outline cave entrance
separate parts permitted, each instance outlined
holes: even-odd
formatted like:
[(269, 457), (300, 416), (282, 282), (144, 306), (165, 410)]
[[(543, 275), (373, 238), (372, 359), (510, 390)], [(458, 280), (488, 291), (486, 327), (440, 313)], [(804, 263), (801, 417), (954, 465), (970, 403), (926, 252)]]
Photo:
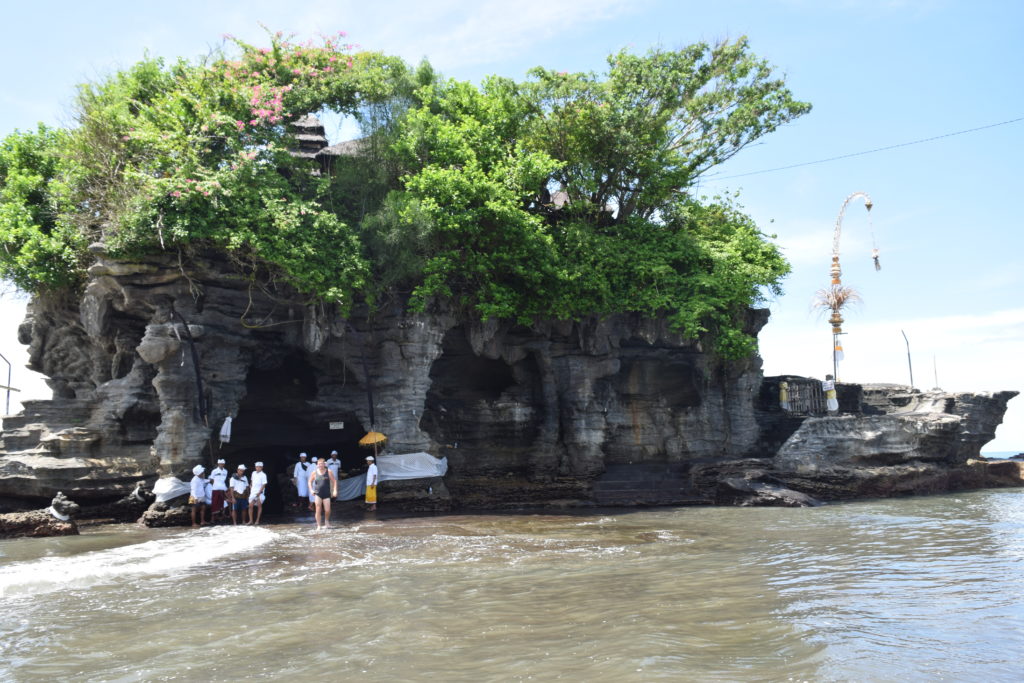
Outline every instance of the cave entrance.
[(318, 457), (329, 457), (330, 450), (338, 450), (343, 470), (351, 470), (364, 465), (365, 452), (358, 445), (358, 441), (365, 433), (355, 413), (350, 410), (326, 408), (318, 399), (317, 372), (302, 355), (294, 354), (285, 357), (278, 367), (251, 369), (246, 381), (246, 394), (233, 421), (231, 442), (215, 450), (214, 460), (223, 456), (231, 473), (243, 462), (251, 475), (255, 461), (263, 461), (268, 480), (265, 514), (277, 514), (287, 510), (287, 504), (296, 500), (292, 474), (300, 452), (306, 452), (313, 464)]
[(540, 369), (532, 354), (511, 365), (502, 360), (478, 356), (469, 342), (465, 327), (456, 327), (447, 332), (442, 342), (442, 353), (433, 363), (430, 373), (431, 384), (426, 397), (421, 427), (436, 442), (453, 450), (445, 452), (451, 466), (468, 475), (506, 475), (511, 472), (526, 472), (541, 422), (544, 418)]

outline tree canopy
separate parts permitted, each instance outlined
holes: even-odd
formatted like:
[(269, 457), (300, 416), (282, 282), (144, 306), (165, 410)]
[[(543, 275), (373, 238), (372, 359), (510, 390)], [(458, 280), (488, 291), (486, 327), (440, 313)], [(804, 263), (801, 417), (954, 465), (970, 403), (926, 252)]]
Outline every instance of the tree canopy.
[[(789, 266), (753, 221), (728, 199), (698, 199), (692, 189), (702, 173), (811, 107), (796, 100), (767, 63), (752, 54), (745, 39), (635, 55), (624, 51), (609, 57), (607, 73), (568, 73), (536, 68), (521, 82), (495, 76), (478, 85), (440, 78), (426, 62), (414, 68), (391, 56), (355, 50), (339, 35), (301, 44), (275, 33), (265, 48), (230, 39), (232, 53), (170, 64), (151, 58), (79, 90), (75, 127), (12, 133), (0, 145), (0, 275), (32, 292), (72, 288), (83, 280), (89, 242), (102, 241), (115, 257), (173, 250), (185, 257), (214, 248), (229, 254), (241, 272), (269, 287), (278, 281), (310, 297), (347, 307), (358, 298), (374, 304), (399, 294), (420, 310), (442, 299), (468, 315), (529, 321), (539, 316), (565, 319), (625, 312), (663, 315), (691, 338), (708, 333), (719, 353), (736, 357), (750, 352), (754, 341), (742, 331), (746, 310), (778, 287)], [(364, 133), (355, 153), (337, 157), (329, 167), (293, 153), (298, 144), (294, 121), (325, 110), (355, 117)]]

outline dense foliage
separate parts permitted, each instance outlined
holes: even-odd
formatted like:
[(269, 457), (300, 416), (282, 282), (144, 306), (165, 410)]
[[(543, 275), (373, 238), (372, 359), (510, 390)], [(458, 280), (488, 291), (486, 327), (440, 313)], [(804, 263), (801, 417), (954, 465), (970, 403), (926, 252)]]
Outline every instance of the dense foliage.
[[(73, 287), (82, 279), (86, 245), (99, 239), (117, 256), (172, 249), (183, 257), (211, 248), (225, 251), (252, 280), (267, 288), (280, 281), (312, 298), (347, 306), (359, 296), (373, 304), (400, 293), (421, 309), (443, 299), (480, 318), (576, 317), (631, 311), (663, 315), (690, 337), (709, 332), (719, 352), (732, 357), (750, 352), (753, 341), (741, 330), (747, 307), (778, 286), (789, 266), (748, 217), (726, 200), (700, 201), (690, 190), (700, 174), (810, 107), (795, 100), (766, 63), (753, 56), (744, 40), (671, 51), (612, 55), (606, 75), (533, 70), (525, 82), (493, 77), (478, 86), (439, 78), (426, 63), (416, 68), (378, 53), (355, 51), (338, 36), (300, 45), (276, 34), (267, 49), (232, 40), (238, 56), (170, 64), (152, 58), (80, 90), (75, 128), (10, 134), (0, 145), (0, 274), (31, 292)], [(291, 154), (297, 143), (291, 122), (306, 113), (327, 111), (353, 116), (364, 132), (362, 142), (328, 166)]]

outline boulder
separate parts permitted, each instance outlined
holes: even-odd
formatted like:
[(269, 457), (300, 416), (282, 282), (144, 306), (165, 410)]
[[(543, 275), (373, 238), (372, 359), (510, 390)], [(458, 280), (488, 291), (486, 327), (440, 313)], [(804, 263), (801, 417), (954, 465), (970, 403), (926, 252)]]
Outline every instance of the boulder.
[(163, 502), (154, 502), (142, 515), (138, 520), (138, 523), (148, 527), (191, 527), (191, 507), (187, 505), (188, 496), (171, 501)]
[(0, 514), (0, 538), (36, 537), (78, 535), (79, 531), (74, 517), (80, 510), (79, 506), (65, 497), (62, 493), (58, 493), (51, 503), (50, 507), (44, 510)]

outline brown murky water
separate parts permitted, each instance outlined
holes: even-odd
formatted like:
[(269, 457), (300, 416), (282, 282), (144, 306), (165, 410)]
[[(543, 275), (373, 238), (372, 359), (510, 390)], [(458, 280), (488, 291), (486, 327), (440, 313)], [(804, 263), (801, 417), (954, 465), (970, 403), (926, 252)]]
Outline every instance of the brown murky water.
[(687, 508), (624, 512), (365, 519), (317, 535), (308, 524), (190, 530), (147, 530), (129, 526), (95, 528), (78, 538), (0, 541), (0, 680), (323, 680), (548, 681), (1020, 680), (1024, 662), (1024, 491), (990, 491), (956, 495), (835, 505), (814, 509)]

